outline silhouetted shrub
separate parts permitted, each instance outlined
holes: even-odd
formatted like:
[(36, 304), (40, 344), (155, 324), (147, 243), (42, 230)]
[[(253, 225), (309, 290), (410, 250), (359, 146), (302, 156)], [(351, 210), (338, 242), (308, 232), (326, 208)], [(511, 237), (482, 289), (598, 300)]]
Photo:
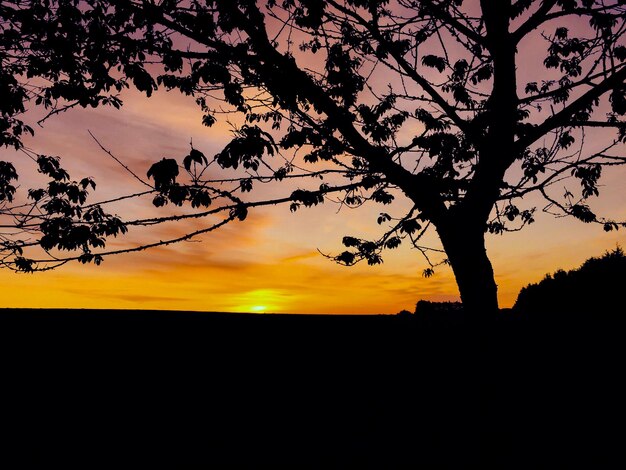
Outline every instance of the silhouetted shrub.
[(416, 305), (415, 314), (420, 315), (443, 314), (461, 314), (463, 311), (463, 306), (461, 302), (435, 302), (423, 300), (419, 300)]
[(404, 309), (397, 313), (398, 317), (399, 316), (405, 317), (413, 315), (411, 314), (413, 313), (409, 311), (405, 309)]
[(589, 258), (577, 269), (566, 271), (559, 269), (551, 275), (547, 274), (539, 283), (529, 285), (521, 289), (514, 307), (514, 311), (527, 312), (547, 312), (588, 313), (617, 310), (624, 300), (622, 292), (624, 279), (626, 279), (626, 257), (622, 248), (618, 247), (614, 250), (606, 252), (601, 258)]

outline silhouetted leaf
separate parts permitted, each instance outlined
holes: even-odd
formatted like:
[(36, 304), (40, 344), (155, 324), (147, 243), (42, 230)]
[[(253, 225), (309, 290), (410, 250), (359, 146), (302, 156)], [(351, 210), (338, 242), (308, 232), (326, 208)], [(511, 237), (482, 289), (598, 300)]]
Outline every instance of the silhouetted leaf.
[(164, 195), (160, 194), (159, 194), (154, 197), (152, 202), (155, 207), (161, 207), (167, 204), (168, 200)]
[(377, 222), (380, 226), (383, 223), (391, 220), (391, 218), (389, 215), (389, 214), (384, 213), (380, 213), (379, 217), (377, 218)]
[(372, 194), (372, 199), (377, 202), (387, 205), (392, 203), (394, 199), (393, 195), (381, 189), (379, 189)]
[(340, 263), (342, 264), (349, 265), (353, 264), (355, 260), (355, 254), (347, 251), (344, 251), (339, 255), (334, 258), (335, 261)]
[(191, 205), (193, 208), (202, 207), (208, 207), (212, 204), (212, 199), (208, 191), (204, 189), (200, 188), (190, 188), (190, 195)]
[(184, 167), (187, 171), (190, 171), (192, 162), (194, 162), (200, 165), (206, 166), (209, 162), (203, 153), (197, 150), (192, 148), (189, 155), (188, 155), (183, 159), (183, 163)]
[(243, 192), (248, 192), (252, 191), (253, 184), (251, 178), (246, 178), (241, 180), (240, 185), (242, 193)]
[(570, 208), (570, 212), (573, 216), (582, 221), (586, 223), (590, 223), (596, 221), (596, 216), (590, 209), (587, 205), (581, 204), (575, 204)]
[(360, 244), (360, 240), (356, 238), (348, 236), (344, 236), (342, 240), (343, 245), (347, 247), (354, 247), (359, 245)]
[(37, 156), (37, 162), (39, 167), (39, 171), (44, 174), (51, 177), (57, 181), (69, 180), (69, 174), (64, 169), (60, 167), (60, 161), (59, 157), (55, 157), (42, 155)]
[(18, 176), (14, 166), (10, 162), (0, 161), (0, 202), (6, 200), (11, 202), (15, 193), (16, 189), (11, 183), (12, 180), (17, 180)]
[(421, 224), (415, 219), (407, 219), (409, 220), (405, 220), (400, 223), (400, 231), (408, 234), (412, 234), (417, 231), (421, 229)]
[(307, 207), (309, 207), (323, 203), (324, 199), (322, 194), (310, 191), (304, 190), (294, 190), (291, 195), (291, 199), (295, 201), (303, 204)]
[[(493, 66), (490, 64), (486, 64), (478, 69), (471, 77), (471, 82), (475, 85), (481, 82), (488, 80), (492, 77), (493, 73)], [(528, 93), (528, 87), (526, 92)]]
[(622, 86), (614, 89), (611, 93), (609, 98), (613, 112), (619, 115), (626, 115), (626, 86)]
[(212, 127), (215, 123), (216, 121), (215, 117), (209, 114), (205, 114), (202, 119), (202, 124), (208, 127)]
[(95, 181), (91, 178), (84, 178), (80, 181), (80, 185), (81, 185), (83, 189), (87, 189), (88, 186), (91, 186), (94, 190), (96, 189), (96, 185)]
[(148, 97), (151, 96), (153, 91), (157, 89), (157, 85), (154, 79), (141, 65), (137, 64), (130, 64), (125, 67), (125, 72), (129, 78), (131, 78), (136, 88), (140, 91), (145, 92)]
[(20, 256), (16, 256), (14, 260), (15, 266), (17, 270), (23, 272), (28, 273), (32, 273), (34, 270), (34, 261)]
[(538, 86), (536, 82), (528, 82), (525, 88), (525, 93), (528, 94), (535, 93), (533, 94), (539, 93), (539, 91)]
[(32, 200), (38, 201), (42, 199), (46, 195), (46, 191), (44, 189), (40, 188), (38, 189), (29, 189), (28, 194), (29, 198), (34, 199)]
[(248, 214), (248, 210), (246, 206), (242, 204), (238, 204), (235, 208), (231, 209), (231, 216), (235, 217), (239, 220), (242, 221), (246, 219)]
[(167, 196), (171, 202), (177, 206), (182, 206), (189, 194), (189, 190), (184, 186), (180, 185), (176, 183), (172, 183), (168, 188)]
[(383, 261), (381, 256), (377, 254), (373, 253), (375, 254), (372, 254), (367, 257), (367, 261), (368, 265), (372, 266), (380, 264), (382, 264)]
[(398, 237), (390, 237), (385, 243), (385, 247), (389, 249), (394, 249), (401, 245), (401, 239)]
[(274, 156), (276, 146), (271, 135), (256, 126), (244, 126), (236, 133), (236, 137), (219, 153), (215, 157), (218, 164), (223, 168), (230, 168), (237, 169), (240, 163), (246, 169), (250, 169), (254, 171), (258, 170), (262, 158), (265, 153), (271, 156)]
[(170, 185), (174, 184), (179, 173), (179, 169), (176, 160), (164, 158), (162, 160), (152, 165), (148, 171), (147, 176), (154, 179), (156, 190), (164, 190)]
[(444, 71), (446, 67), (446, 63), (445, 58), (430, 54), (423, 56), (422, 60), (422, 64), (428, 67), (435, 68), (440, 72)]

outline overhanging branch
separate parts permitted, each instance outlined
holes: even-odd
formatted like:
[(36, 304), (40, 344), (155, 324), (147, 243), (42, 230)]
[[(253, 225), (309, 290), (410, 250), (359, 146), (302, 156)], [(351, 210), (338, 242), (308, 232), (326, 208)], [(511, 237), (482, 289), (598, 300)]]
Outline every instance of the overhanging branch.
[(588, 91), (573, 102), (557, 113), (547, 119), (541, 124), (531, 129), (529, 133), (523, 137), (517, 140), (515, 144), (517, 151), (521, 151), (531, 145), (547, 133), (554, 129), (568, 125), (569, 120), (578, 112), (584, 109), (602, 96), (602, 95), (625, 82), (626, 78), (626, 68), (622, 68), (604, 81)]

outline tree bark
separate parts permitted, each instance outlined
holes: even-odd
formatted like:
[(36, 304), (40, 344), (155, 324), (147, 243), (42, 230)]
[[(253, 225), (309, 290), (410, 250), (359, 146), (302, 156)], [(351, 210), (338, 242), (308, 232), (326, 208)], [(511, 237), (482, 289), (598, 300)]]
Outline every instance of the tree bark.
[(456, 221), (451, 223), (443, 224), (438, 227), (439, 235), (456, 279), (465, 311), (474, 319), (478, 321), (492, 319), (498, 312), (497, 286), (495, 281), (493, 268), (486, 252), (484, 226), (475, 222), (464, 223)]

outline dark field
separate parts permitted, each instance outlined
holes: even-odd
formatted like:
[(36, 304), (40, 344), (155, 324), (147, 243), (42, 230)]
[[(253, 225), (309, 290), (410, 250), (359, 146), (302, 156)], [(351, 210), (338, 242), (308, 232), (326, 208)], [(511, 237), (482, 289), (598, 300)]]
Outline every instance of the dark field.
[(388, 316), (317, 316), (247, 315), (175, 312), (5, 310), (0, 313), (0, 347), (2, 362), (2, 460), (19, 459), (6, 468), (45, 468), (59, 464), (68, 468), (151, 468), (156, 464), (177, 468), (499, 468), (622, 468), (626, 461), (625, 322), (619, 314), (582, 313), (569, 316), (534, 315), (527, 318), (504, 311), (498, 321), (480, 327), (460, 318), (427, 318)]

